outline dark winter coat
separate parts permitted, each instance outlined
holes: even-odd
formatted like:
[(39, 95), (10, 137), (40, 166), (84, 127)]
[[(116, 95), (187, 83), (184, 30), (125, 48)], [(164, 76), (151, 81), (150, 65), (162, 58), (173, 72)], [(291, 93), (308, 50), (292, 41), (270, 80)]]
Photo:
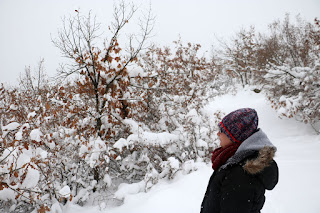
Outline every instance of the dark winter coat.
[(261, 129), (242, 143), (235, 154), (217, 171), (214, 172), (211, 177), (201, 206), (201, 213), (259, 213), (265, 202), (265, 190), (272, 190), (278, 182), (278, 168), (276, 163), (273, 159), (276, 149)]

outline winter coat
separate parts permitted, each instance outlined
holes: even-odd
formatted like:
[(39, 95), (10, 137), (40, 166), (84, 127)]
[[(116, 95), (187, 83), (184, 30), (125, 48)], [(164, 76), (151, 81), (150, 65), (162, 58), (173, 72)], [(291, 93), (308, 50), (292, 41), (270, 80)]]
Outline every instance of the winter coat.
[(259, 130), (247, 139), (241, 144), (236, 152), (225, 164), (220, 167), (218, 171), (214, 171), (210, 179), (201, 207), (201, 213), (259, 213), (265, 202), (265, 190), (272, 190), (276, 185), (278, 181), (278, 168), (276, 163), (273, 159), (276, 149), (260, 128)]

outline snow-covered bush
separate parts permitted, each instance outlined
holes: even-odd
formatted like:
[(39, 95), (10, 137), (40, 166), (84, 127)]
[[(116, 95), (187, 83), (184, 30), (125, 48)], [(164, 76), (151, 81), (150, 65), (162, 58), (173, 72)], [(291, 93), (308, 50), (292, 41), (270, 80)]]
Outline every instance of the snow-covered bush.
[(220, 93), (219, 88), (215, 88), (214, 81), (216, 78), (212, 64), (204, 57), (199, 57), (198, 53), (200, 46), (189, 43), (185, 46), (182, 45), (181, 41), (177, 41), (172, 54), (170, 48), (160, 48), (152, 47), (143, 55), (139, 61), (140, 67), (143, 71), (139, 81), (132, 81), (132, 86), (141, 90), (143, 101), (140, 106), (141, 110), (133, 112), (132, 116), (135, 120), (123, 121), (129, 125), (129, 137), (119, 139), (113, 146), (119, 150), (115, 161), (121, 163), (121, 176), (128, 181), (136, 180), (137, 181), (144, 179), (146, 184), (145, 189), (147, 190), (161, 178), (173, 178), (177, 171), (185, 168), (185, 162), (195, 161), (200, 159), (208, 161), (210, 150), (214, 149), (215, 134), (211, 134), (216, 130), (216, 123), (210, 123), (209, 120), (201, 111), (202, 106), (207, 103), (208, 99)]
[(300, 120), (306, 123), (314, 124), (320, 120), (320, 65), (318, 64), (311, 68), (307, 67), (297, 67), (291, 68), (288, 66), (283, 66), (279, 67), (275, 70), (269, 70), (267, 75), (265, 76), (266, 80), (270, 82), (270, 86), (266, 85), (265, 87), (268, 91), (267, 95), (269, 99), (273, 104), (273, 105), (278, 111), (281, 116), (292, 117), (294, 116)]
[[(78, 117), (73, 117), (75, 120), (70, 119), (71, 112), (75, 112), (80, 109), (75, 105), (71, 106), (61, 97), (62, 87), (53, 86), (48, 90), (43, 90), (36, 96), (28, 90), (24, 90), (0, 88), (0, 118), (1, 122), (0, 135), (1, 146), (0, 153), (0, 199), (13, 205), (11, 209), (28, 209), (36, 207), (40, 211), (48, 210), (48, 207), (55, 203), (59, 202), (63, 203), (74, 198), (76, 202), (82, 203), (86, 201), (91, 193), (97, 189), (105, 189), (108, 185), (95, 183), (98, 178), (106, 178), (102, 176), (95, 177), (97, 168), (101, 170), (105, 168), (107, 164), (100, 165), (108, 159), (108, 152), (105, 156), (105, 142), (88, 136), (84, 137), (92, 131), (90, 122), (84, 123), (89, 118), (82, 118), (82, 114), (78, 113)], [(70, 195), (67, 200), (65, 195), (61, 195), (60, 190), (66, 186), (70, 187)], [(90, 148), (90, 156), (84, 153)], [(84, 148), (86, 144), (88, 149)]]
[(215, 142), (217, 138), (215, 134), (211, 134), (217, 131), (217, 124), (222, 116), (221, 112), (216, 114), (216, 120), (212, 124), (206, 116), (196, 114), (194, 109), (188, 116), (189, 119), (193, 119), (186, 128), (182, 127), (171, 132), (150, 132), (150, 128), (130, 120), (130, 131), (133, 132), (127, 139), (121, 138), (113, 146), (116, 153), (115, 161), (120, 167), (120, 171), (118, 174), (124, 181), (130, 183), (144, 181), (144, 191), (149, 189), (161, 179), (165, 178), (172, 179), (178, 171), (190, 172), (196, 168), (192, 166), (192, 162), (201, 161), (209, 161), (211, 151), (217, 146)]
[[(0, 88), (1, 151), (0, 156), (0, 199), (11, 206), (11, 210), (22, 208), (29, 209), (36, 208), (41, 212), (48, 211), (50, 207), (58, 210), (67, 202), (82, 204), (93, 202), (94, 198), (112, 195), (121, 183), (143, 183), (143, 190), (148, 190), (161, 179), (167, 178), (172, 180), (179, 170), (188, 173), (195, 169), (193, 165), (196, 161), (208, 161), (210, 152), (215, 146), (216, 135), (212, 134), (217, 127), (215, 122), (210, 121), (200, 109), (211, 95), (210, 70), (197, 67), (193, 69), (191, 65), (195, 62), (188, 59), (198, 61), (197, 57), (186, 59), (181, 56), (180, 60), (175, 61), (170, 72), (182, 72), (182, 63), (188, 63), (190, 78), (186, 78), (185, 86), (179, 77), (168, 76), (163, 72), (155, 82), (166, 82), (168, 88), (173, 88), (162, 92), (153, 94), (146, 92), (158, 88), (150, 85), (142, 89), (138, 86), (147, 79), (144, 75), (140, 79), (130, 78), (130, 84), (126, 85), (134, 101), (128, 109), (116, 103), (124, 102), (126, 96), (102, 96), (107, 99), (114, 100), (113, 104), (107, 105), (108, 109), (103, 109), (100, 114), (96, 111), (95, 96), (82, 75), (78, 79), (64, 83), (56, 83), (39, 90), (35, 93), (32, 89), (27, 87), (14, 89)], [(202, 78), (199, 70), (204, 70), (209, 78)], [(187, 46), (183, 51), (188, 51)], [(213, 94), (218, 94), (217, 89)], [(124, 109), (128, 114), (123, 114)], [(191, 51), (193, 47), (189, 46)]]
[[(34, 97), (34, 93), (27, 91), (22, 92), (10, 89), (6, 89), (2, 87), (1, 92), (0, 108), (1, 132), (0, 173), (0, 188), (1, 200), (11, 201), (17, 207), (23, 203), (28, 203), (40, 208), (45, 208), (47, 200), (52, 199), (55, 189), (47, 178), (50, 172), (48, 161), (50, 153), (47, 151), (54, 145), (47, 140), (45, 135), (49, 118), (46, 115), (47, 111), (41, 94)], [(40, 91), (45, 93), (45, 90)]]
[(223, 72), (229, 75), (238, 80), (238, 81), (243, 87), (246, 85), (251, 85), (255, 82), (255, 78), (259, 75), (259, 58), (261, 45), (259, 40), (257, 38), (256, 33), (254, 27), (252, 27), (248, 30), (242, 30), (238, 32), (234, 39), (233, 37), (229, 43), (225, 42), (221, 42), (223, 49), (219, 55), (220, 58), (223, 62)]
[(176, 46), (173, 50), (167, 47), (162, 48), (156, 47), (152, 47), (139, 59), (139, 64), (144, 73), (141, 77), (142, 84), (132, 84), (143, 90), (144, 106), (146, 112), (141, 119), (151, 130), (160, 131), (166, 131), (171, 132), (177, 129), (184, 128), (183, 126), (190, 120), (187, 115), (190, 111), (198, 113), (199, 109), (212, 97), (220, 93), (220, 89), (213, 83), (217, 77), (213, 64), (204, 57), (199, 56), (200, 45), (188, 43), (185, 47), (180, 40), (175, 42)]
[[(295, 23), (291, 23), (288, 15), (283, 23), (277, 22), (272, 25), (272, 35), (269, 39), (276, 41), (279, 47), (272, 56), (272, 60), (266, 67), (266, 73), (263, 77), (262, 82), (266, 91), (267, 96), (281, 116), (294, 117), (312, 125), (316, 123), (320, 120), (320, 98), (319, 94), (320, 88), (320, 68), (319, 64), (320, 60), (320, 27), (319, 22), (316, 18), (314, 24), (308, 23), (304, 21), (298, 16)], [(320, 130), (316, 129), (317, 133)]]
[(238, 79), (244, 85), (248, 84), (256, 86), (256, 92), (263, 90), (273, 105), (278, 111), (280, 116), (295, 117), (302, 121), (311, 123), (312, 125), (319, 122), (319, 72), (320, 50), (320, 27), (319, 20), (315, 19), (314, 23), (310, 23), (302, 19), (298, 14), (293, 22), (287, 13), (284, 20), (279, 20), (274, 22), (269, 25), (269, 32), (257, 34), (253, 27), (249, 30), (242, 30), (232, 39), (230, 43), (222, 43), (223, 47), (222, 54), (218, 55), (224, 63), (222, 66), (229, 75)]

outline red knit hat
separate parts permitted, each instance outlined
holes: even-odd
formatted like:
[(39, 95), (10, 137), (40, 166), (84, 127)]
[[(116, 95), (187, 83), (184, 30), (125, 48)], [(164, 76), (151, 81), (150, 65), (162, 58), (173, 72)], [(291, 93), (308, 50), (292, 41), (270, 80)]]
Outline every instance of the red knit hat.
[(243, 108), (232, 112), (225, 116), (219, 124), (220, 131), (226, 134), (230, 140), (236, 143), (240, 143), (247, 139), (250, 136), (255, 132), (257, 131), (258, 123), (258, 117), (257, 113), (254, 109), (248, 108)]

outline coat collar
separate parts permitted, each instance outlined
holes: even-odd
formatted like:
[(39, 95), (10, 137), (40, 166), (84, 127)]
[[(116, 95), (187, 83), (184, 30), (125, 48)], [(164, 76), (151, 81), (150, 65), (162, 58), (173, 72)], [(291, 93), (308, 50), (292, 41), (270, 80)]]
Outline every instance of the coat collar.
[(276, 148), (271, 142), (265, 133), (261, 129), (257, 129), (259, 130), (245, 140), (239, 147), (235, 154), (230, 158), (228, 160), (225, 164), (220, 167), (221, 170), (231, 165), (237, 164), (252, 155), (257, 155), (257, 157), (247, 161), (243, 167), (248, 173), (252, 174), (256, 174), (260, 172), (271, 163), (276, 152)]

